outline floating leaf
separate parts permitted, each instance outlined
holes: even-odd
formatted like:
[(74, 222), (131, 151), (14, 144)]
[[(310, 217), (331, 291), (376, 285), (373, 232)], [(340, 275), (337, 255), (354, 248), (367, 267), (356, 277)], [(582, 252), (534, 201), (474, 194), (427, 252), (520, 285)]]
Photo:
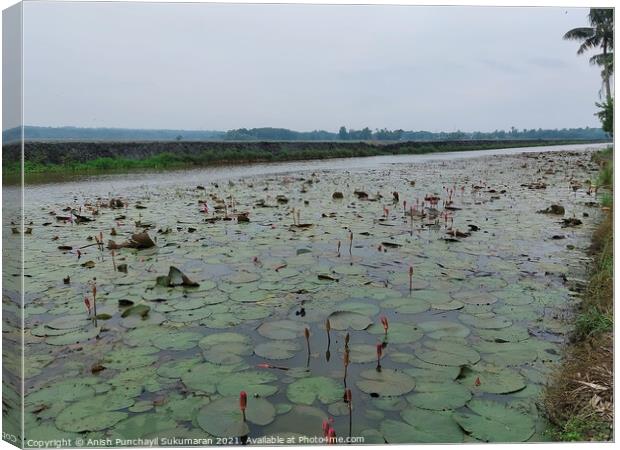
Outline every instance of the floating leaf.
[[(395, 344), (399, 344), (412, 343), (417, 341), (423, 337), (423, 332), (418, 326), (396, 322), (390, 322), (389, 329), (387, 335), (387, 342)], [(368, 332), (375, 335), (384, 335), (385, 331), (382, 325), (377, 323), (375, 323), (368, 328)]]
[(333, 403), (337, 400), (342, 399), (343, 395), (343, 389), (342, 385), (331, 378), (321, 376), (313, 377), (302, 378), (289, 385), (287, 391), (287, 396), (289, 400), (295, 403), (308, 405), (312, 405), (316, 399), (325, 404)]
[(345, 330), (349, 329), (358, 330), (363, 330), (367, 328), (372, 324), (372, 320), (367, 316), (355, 312), (347, 311), (337, 311), (332, 313), (329, 317), (332, 329), (339, 330)]
[(448, 340), (440, 340), (434, 341), (430, 340), (425, 343), (423, 347), (415, 352), (416, 357), (428, 363), (447, 366), (461, 366), (467, 364), (474, 364), (480, 360), (480, 356), (477, 352), (466, 345)]
[(401, 416), (405, 421), (388, 420), (382, 421), (380, 429), (386, 441), (391, 444), (434, 443), (459, 443), (463, 441), (463, 434), (459, 427), (448, 414), (433, 411), (429, 411), (416, 408), (410, 408), (401, 412)]
[(260, 325), (257, 330), (260, 335), (272, 339), (293, 339), (302, 336), (304, 327), (302, 324), (289, 320), (278, 320), (280, 321), (266, 322)]
[(488, 442), (522, 442), (528, 440), (533, 434), (535, 430), (534, 421), (527, 415), (515, 409), (500, 403), (486, 400), (474, 399), (469, 402), (467, 406), (469, 411), (465, 412), (454, 413), (453, 418), (465, 430), (477, 439)]
[(252, 354), (252, 344), (250, 338), (238, 333), (233, 333), (226, 332), (222, 333), (215, 333), (205, 337), (200, 340), (199, 345), (204, 351), (205, 360), (218, 364), (231, 364), (238, 363), (243, 361), (243, 356), (247, 356)]
[(277, 376), (270, 372), (266, 371), (243, 371), (241, 372), (235, 372), (234, 375), (222, 379), (217, 382), (217, 392), (225, 396), (238, 394), (242, 390), (247, 391), (249, 395), (254, 395), (262, 397), (267, 397), (277, 392), (278, 387), (268, 384), (277, 380)]
[(471, 398), (470, 390), (460, 384), (453, 382), (434, 382), (426, 381), (422, 382), (417, 380), (415, 392), (407, 397), (408, 402), (419, 408), (431, 410), (447, 410), (456, 409), (466, 404)]
[(427, 322), (423, 322), (419, 324), (419, 328), (430, 337), (435, 339), (439, 339), (443, 337), (467, 337), (470, 333), (470, 329), (458, 323), (447, 321), (429, 321)]
[[(234, 397), (224, 397), (214, 401), (203, 407), (198, 413), (196, 419), (198, 424), (203, 430), (212, 435), (218, 437), (240, 437), (249, 434), (249, 428), (247, 423), (243, 422), (242, 414), (239, 408), (239, 402), (238, 395)], [(268, 401), (262, 398), (256, 398), (249, 396), (247, 401), (246, 418), (248, 422), (263, 426), (267, 425), (274, 420), (276, 413), (275, 407)]]
[(395, 396), (405, 394), (411, 391), (415, 386), (415, 382), (413, 378), (406, 374), (392, 369), (383, 368), (380, 372), (374, 369), (365, 370), (359, 374), (362, 379), (356, 382), (357, 387), (364, 392), (372, 395), (387, 396)]
[(461, 371), (458, 380), (462, 385), (474, 392), (484, 392), (494, 394), (506, 394), (520, 391), (526, 387), (525, 378), (517, 372), (509, 369), (501, 369), (494, 371), (486, 370), (482, 371), (474, 370), (465, 366)]
[(301, 348), (296, 342), (288, 340), (276, 340), (259, 344), (255, 347), (254, 352), (257, 356), (272, 360), (285, 360), (294, 357)]
[(81, 400), (71, 404), (61, 411), (55, 421), (57, 428), (64, 431), (74, 432), (93, 431), (103, 430), (114, 425), (127, 417), (127, 413), (118, 411), (132, 406), (134, 402), (133, 398), (126, 397), (122, 395), (108, 394), (103, 395)]

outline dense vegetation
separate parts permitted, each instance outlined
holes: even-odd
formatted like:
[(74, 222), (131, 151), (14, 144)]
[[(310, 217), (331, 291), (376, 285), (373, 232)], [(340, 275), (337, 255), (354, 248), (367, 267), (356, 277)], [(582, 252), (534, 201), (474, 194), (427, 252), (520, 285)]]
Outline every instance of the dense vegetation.
[[(600, 441), (613, 439), (614, 402), (613, 397), (614, 384), (613, 369), (613, 312), (614, 308), (613, 283), (613, 146), (604, 151), (597, 153), (595, 159), (601, 167), (597, 182), (598, 186), (608, 190), (600, 196), (600, 203), (604, 211), (603, 221), (592, 237), (592, 249), (594, 261), (588, 284), (575, 317), (575, 332), (573, 342), (567, 349), (563, 363), (556, 373), (555, 381), (548, 387), (544, 401), (550, 418), (557, 426), (556, 438), (567, 441)], [(602, 89), (602, 101), (595, 104), (601, 109), (597, 114), (605, 132), (613, 136), (613, 110), (614, 100), (611, 90), (610, 78), (613, 74), (613, 10), (592, 8), (588, 16), (591, 26), (577, 28), (567, 32), (563, 38), (581, 42), (577, 52), (580, 55), (592, 50), (599, 52), (589, 58), (590, 64), (601, 67)]]
[[(606, 211), (603, 221), (593, 235), (591, 251), (593, 252), (594, 262), (581, 305), (574, 318), (575, 327), (574, 344), (567, 349), (564, 361), (546, 392), (545, 403), (550, 419), (558, 426), (554, 436), (559, 440), (572, 441), (590, 440), (599, 441), (611, 439), (613, 434), (613, 340), (613, 232), (612, 195), (609, 191), (601, 196), (601, 203)], [(601, 166), (598, 183), (601, 187), (612, 189), (613, 178), (612, 153), (611, 147), (607, 150), (596, 154), (595, 158)]]
[[(529, 140), (491, 141), (477, 141), (404, 142), (400, 143), (378, 144), (363, 142), (158, 142), (27, 142), (24, 148), (25, 161), (24, 168), (25, 173), (108, 171), (117, 171), (139, 169), (159, 169), (193, 167), (217, 164), (259, 162), (268, 162), (389, 155), (422, 154), (440, 152), (463, 151), (579, 143), (583, 141), (533, 141)], [(9, 177), (20, 173), (21, 146), (15, 143), (3, 147), (3, 171)]]
[[(225, 131), (175, 130), (160, 130), (113, 128), (44, 127), (26, 126), (24, 130), (25, 140), (88, 141), (92, 140), (111, 141), (278, 141), (430, 141), (457, 140), (604, 140), (610, 136), (602, 128), (524, 129), (497, 130), (489, 132), (464, 132), (460, 131), (448, 132), (413, 131), (378, 129), (373, 131), (367, 127), (360, 130), (348, 129), (344, 126), (337, 132), (319, 130), (302, 132), (281, 128), (243, 128)], [(19, 141), (21, 137), (21, 131), (18, 127), (3, 131), (3, 139), (5, 143)]]

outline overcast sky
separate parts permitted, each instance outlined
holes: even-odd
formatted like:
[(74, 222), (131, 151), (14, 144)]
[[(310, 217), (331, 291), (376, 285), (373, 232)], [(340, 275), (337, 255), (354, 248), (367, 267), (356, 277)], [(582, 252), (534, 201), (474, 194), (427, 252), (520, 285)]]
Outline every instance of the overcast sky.
[(589, 66), (586, 56), (576, 56), (577, 43), (561, 39), (566, 30), (587, 24), (587, 9), (378, 6), (365, 6), (49, 3), (27, 2), (24, 6), (24, 104), (25, 124), (51, 126), (211, 129), (272, 126), (303, 130), (337, 130), (339, 126), (421, 130), (479, 130), (600, 126), (593, 114), (600, 86), (600, 69)]

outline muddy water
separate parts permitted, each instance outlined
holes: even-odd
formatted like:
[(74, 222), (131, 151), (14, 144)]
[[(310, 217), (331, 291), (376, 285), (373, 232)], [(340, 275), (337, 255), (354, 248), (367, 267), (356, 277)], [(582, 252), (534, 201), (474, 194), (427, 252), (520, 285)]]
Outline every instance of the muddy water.
[[(572, 279), (584, 277), (585, 248), (599, 216), (598, 199), (587, 191), (596, 170), (585, 148), (544, 151), (501, 150), (499, 154), (473, 152), (409, 157), (385, 157), (154, 174), (94, 177), (83, 181), (29, 186), (24, 219), (33, 229), (25, 238), (26, 340), (26, 424), (31, 436), (110, 438), (160, 437), (195, 438), (248, 436), (320, 436), (322, 420), (330, 420), (338, 436), (362, 436), (366, 443), (391, 442), (542, 441), (547, 425), (536, 404), (571, 329), (570, 308), (577, 302)], [(121, 243), (145, 229), (158, 245), (148, 250), (121, 249), (113, 253), (94, 244), (93, 235)], [(200, 286), (157, 287), (156, 278), (167, 274), (172, 265)], [(248, 391), (248, 430), (242, 426), (237, 397), (240, 390)], [(97, 285), (98, 324), (88, 319), (84, 296), (93, 304), (92, 285)], [(84, 223), (67, 222), (68, 206), (92, 221)], [(344, 380), (344, 334), (349, 333), (350, 364)], [(564, 206), (564, 216), (536, 213), (552, 204)], [(351, 416), (343, 398), (345, 380), (353, 398)], [(110, 197), (120, 198), (126, 206), (109, 208)], [(582, 224), (564, 228), (562, 219), (578, 219)], [(381, 371), (377, 371), (377, 344), (381, 344)], [(309, 352), (303, 329), (309, 329)], [(387, 317), (387, 333), (379, 318)], [(246, 212), (250, 222), (238, 221)]]

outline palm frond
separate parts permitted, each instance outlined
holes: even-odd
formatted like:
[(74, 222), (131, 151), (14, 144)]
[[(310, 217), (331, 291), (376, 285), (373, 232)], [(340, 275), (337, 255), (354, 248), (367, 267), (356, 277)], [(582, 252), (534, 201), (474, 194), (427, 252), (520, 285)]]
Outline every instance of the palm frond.
[(570, 30), (564, 34), (563, 39), (568, 40), (584, 40), (590, 38), (594, 36), (595, 32), (594, 28), (588, 27), (581, 27)]

